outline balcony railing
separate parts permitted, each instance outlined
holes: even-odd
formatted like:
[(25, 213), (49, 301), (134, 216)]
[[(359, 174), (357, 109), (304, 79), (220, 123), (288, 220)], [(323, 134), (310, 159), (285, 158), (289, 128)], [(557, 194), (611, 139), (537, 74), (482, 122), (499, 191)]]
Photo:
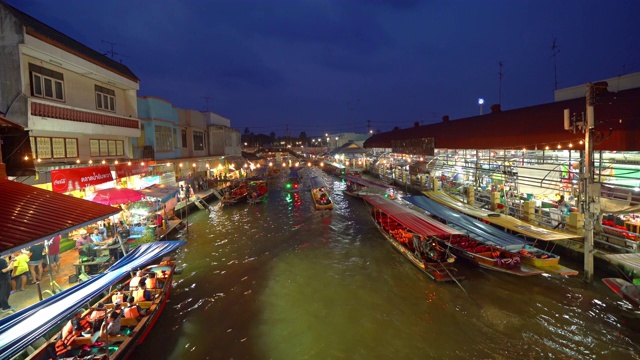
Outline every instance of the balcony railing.
[(103, 125), (137, 129), (139, 129), (139, 121), (135, 119), (85, 111), (55, 105), (32, 101), (31, 104), (31, 115), (64, 120), (86, 123)]

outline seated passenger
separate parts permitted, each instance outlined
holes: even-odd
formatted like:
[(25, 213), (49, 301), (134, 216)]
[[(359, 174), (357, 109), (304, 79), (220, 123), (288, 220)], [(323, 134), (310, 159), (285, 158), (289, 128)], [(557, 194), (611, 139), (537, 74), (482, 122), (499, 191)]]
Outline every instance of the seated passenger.
[(106, 320), (103, 324), (101, 330), (101, 337), (116, 336), (121, 335), (121, 313), (114, 310), (110, 312)]
[(72, 345), (73, 341), (78, 337), (82, 336), (83, 328), (78, 319), (73, 318), (70, 322), (72, 327), (68, 333), (61, 332), (61, 334), (55, 345), (55, 349), (57, 358), (64, 358), (73, 357), (79, 354), (81, 348), (79, 347), (74, 348)]
[(145, 286), (146, 285), (148, 289), (155, 289), (162, 288), (162, 282), (157, 279), (156, 274), (155, 272), (151, 272), (147, 274), (147, 278), (145, 282)]
[(116, 291), (112, 296), (112, 303), (116, 304), (119, 300), (120, 303), (124, 303), (124, 297), (125, 295), (122, 288), (122, 285), (118, 285), (116, 289)]
[(148, 315), (148, 309), (144, 309), (137, 305), (133, 296), (129, 296), (128, 300), (128, 304), (124, 309), (124, 317), (127, 318), (134, 318), (139, 319), (143, 317)]
[(83, 315), (83, 310), (78, 310), (75, 314), (73, 318), (68, 321), (66, 325), (62, 328), (61, 332), (62, 338), (64, 338), (73, 332), (74, 328), (74, 324), (78, 324), (81, 328), (82, 332), (90, 332), (92, 329), (92, 325), (87, 319), (87, 317)]
[(146, 288), (146, 284), (143, 282), (139, 285), (138, 289), (132, 292), (132, 296), (134, 297), (135, 301), (135, 302), (148, 301), (152, 301), (154, 297), (154, 295)]
[(96, 307), (91, 313), (89, 322), (90, 321), (93, 325), (93, 332), (98, 332), (100, 329), (103, 322), (106, 317), (107, 311), (105, 304), (103, 302), (99, 302)]
[(145, 282), (145, 278), (143, 270), (139, 270), (136, 275), (136, 276), (133, 277), (129, 283), (129, 290), (132, 291), (136, 290), (139, 286), (141, 282)]

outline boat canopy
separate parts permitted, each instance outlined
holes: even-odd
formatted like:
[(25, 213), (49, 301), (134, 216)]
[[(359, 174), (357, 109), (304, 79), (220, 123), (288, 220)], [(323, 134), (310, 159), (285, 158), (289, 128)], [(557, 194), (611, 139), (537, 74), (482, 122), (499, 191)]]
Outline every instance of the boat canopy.
[(392, 188), (392, 186), (385, 184), (365, 179), (358, 177), (346, 175), (343, 175), (342, 178), (349, 181), (359, 184), (363, 186), (373, 187), (377, 187), (381, 188), (386, 189)]
[(444, 220), (450, 225), (467, 233), (472, 237), (484, 243), (504, 246), (508, 245), (521, 244), (531, 245), (533, 243), (520, 237), (511, 234), (478, 220), (442, 205), (424, 196), (406, 196), (401, 199), (420, 208)]
[(289, 172), (288, 178), (300, 178), (299, 171), (302, 168), (290, 167), (290, 174)]
[(628, 253), (626, 254), (614, 254), (604, 255), (605, 258), (609, 260), (612, 264), (625, 267), (631, 269), (635, 272), (640, 272), (640, 253)]
[(327, 186), (325, 182), (321, 176), (314, 176), (310, 178), (310, 184), (312, 189), (323, 188), (323, 187), (326, 188)]
[(379, 210), (407, 228), (416, 233), (426, 237), (431, 236), (435, 236), (445, 238), (451, 235), (463, 234), (464, 233), (443, 224), (426, 216), (379, 195), (364, 195), (363, 199)]
[(0, 358), (7, 359), (12, 358), (18, 354), (39, 338), (73, 316), (78, 309), (85, 305), (124, 278), (132, 271), (140, 269), (172, 252), (186, 243), (185, 241), (161, 241), (142, 244), (115, 263), (104, 272), (97, 275), (86, 281), (0, 320)]

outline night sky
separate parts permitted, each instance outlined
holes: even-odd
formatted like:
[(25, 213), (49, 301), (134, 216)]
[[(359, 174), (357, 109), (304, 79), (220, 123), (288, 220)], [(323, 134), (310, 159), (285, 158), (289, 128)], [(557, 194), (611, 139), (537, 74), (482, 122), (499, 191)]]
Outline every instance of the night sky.
[(395, 127), (410, 127), (417, 121), (425, 124), (439, 121), (444, 114), (454, 119), (479, 115), (478, 97), (486, 98), (483, 113), (488, 113), (490, 105), (501, 102), (503, 111), (553, 101), (555, 56), (558, 89), (640, 71), (640, 0), (535, 0), (473, 1), (367, 0), (211, 0), (126, 0), (104, 1), (70, 0), (7, 0), (8, 3), (90, 47), (104, 53), (114, 51), (114, 59), (124, 62), (140, 79), (140, 95), (161, 97), (181, 108), (209, 110), (231, 119), (232, 127), (259, 133), (297, 136), (304, 130), (308, 136), (341, 132), (367, 132), (368, 119), (373, 130), (388, 131)]

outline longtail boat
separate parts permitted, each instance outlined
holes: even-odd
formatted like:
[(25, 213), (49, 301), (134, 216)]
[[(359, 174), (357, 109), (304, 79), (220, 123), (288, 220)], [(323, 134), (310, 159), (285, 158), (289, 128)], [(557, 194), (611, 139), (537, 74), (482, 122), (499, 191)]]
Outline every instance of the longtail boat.
[[(0, 319), (0, 357), (9, 359), (18, 357), (29, 359), (43, 359), (56, 358), (55, 347), (58, 330), (79, 310), (100, 296), (104, 295), (105, 290), (112, 289), (130, 275), (130, 270), (143, 268), (149, 264), (158, 261), (183, 245), (185, 241), (163, 241), (143, 244), (122, 258), (104, 272), (94, 276), (88, 280), (31, 306), (6, 318)], [(160, 314), (169, 295), (171, 287), (171, 279), (175, 264), (167, 258), (163, 258), (164, 262), (147, 268), (151, 271), (155, 271), (159, 278), (163, 278), (164, 284), (162, 288), (154, 291), (156, 295), (152, 301), (141, 306), (150, 308), (150, 314), (135, 324), (127, 324), (128, 319), (123, 319), (123, 326), (131, 326), (133, 329), (130, 335), (106, 338), (100, 332), (91, 336), (81, 336), (74, 339), (72, 344), (88, 354), (80, 356), (96, 355), (95, 358), (101, 358), (101, 354), (106, 355), (106, 348), (110, 349), (109, 359), (125, 358), (136, 345), (142, 342), (151, 329)], [(112, 292), (101, 301), (111, 303)], [(87, 316), (94, 311), (95, 305), (82, 314)]]
[(380, 195), (366, 195), (362, 198), (371, 205), (371, 216), (376, 226), (380, 232), (390, 244), (413, 264), (435, 281), (457, 281), (464, 277), (457, 275), (457, 270), (453, 266), (455, 256), (439, 245), (437, 239), (447, 237), (456, 234), (461, 235), (462, 233), (438, 223), (422, 214), (418, 213)]
[[(635, 316), (640, 316), (640, 285), (638, 284), (636, 278), (633, 282), (620, 278), (603, 278), (602, 281), (613, 291), (632, 306), (632, 310)], [(629, 253), (627, 254), (613, 254), (605, 255), (605, 257), (613, 266), (620, 268), (622, 273), (627, 273), (636, 274), (640, 272), (640, 253)]]
[[(472, 212), (463, 210), (470, 206), (452, 207), (445, 203), (431, 197), (419, 196), (409, 196), (402, 199), (445, 221), (448, 225), (463, 231), (481, 243), (498, 247), (504, 251), (516, 254), (520, 257), (522, 265), (540, 270), (544, 272), (566, 276), (578, 275), (578, 271), (559, 264), (560, 257), (548, 251), (535, 247), (533, 242), (518, 236), (510, 234), (495, 227), (487, 219), (496, 219), (483, 210), (477, 209)], [(428, 192), (432, 195), (440, 193)], [(484, 214), (478, 218), (478, 214)]]
[(314, 176), (310, 178), (311, 192), (313, 202), (316, 210), (331, 210), (333, 207), (333, 202), (331, 199), (327, 190), (327, 186), (321, 176)]
[(233, 205), (241, 202), (245, 202), (247, 200), (248, 190), (246, 182), (243, 181), (237, 186), (228, 192), (225, 193), (221, 200), (223, 205)]
[(268, 195), (269, 190), (267, 181), (263, 178), (257, 178), (253, 179), (247, 179), (248, 185), (248, 189), (247, 200), (249, 204), (257, 204), (263, 201)]

